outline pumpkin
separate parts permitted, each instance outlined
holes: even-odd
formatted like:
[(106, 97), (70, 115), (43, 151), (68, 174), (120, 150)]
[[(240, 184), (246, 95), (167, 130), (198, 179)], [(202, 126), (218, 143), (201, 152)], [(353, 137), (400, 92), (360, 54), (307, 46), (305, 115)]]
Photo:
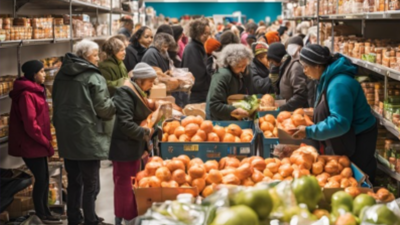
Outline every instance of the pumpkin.
[(169, 135), (168, 138), (168, 142), (178, 142), (179, 141), (177, 137), (173, 134), (171, 135)]
[(177, 170), (175, 170), (172, 174), (171, 179), (175, 181), (180, 185), (184, 184), (185, 182), (186, 184), (186, 175), (184, 171), (185, 170), (179, 169)]
[(196, 164), (192, 166), (191, 166), (188, 171), (189, 176), (193, 178), (193, 179), (202, 178), (203, 178), (206, 172), (206, 171), (203, 165)]
[(185, 133), (185, 128), (182, 126), (180, 126), (176, 128), (174, 132), (174, 135), (178, 138), (180, 138), (181, 135)]
[(208, 133), (212, 132), (214, 127), (213, 126), (212, 122), (208, 120), (205, 120), (205, 122), (204, 120), (200, 126), (200, 129), (204, 131), (204, 132), (208, 134)]
[(226, 133), (225, 128), (224, 128), (220, 126), (216, 125), (215, 127), (214, 125), (213, 132), (216, 133), (221, 141), (224, 139)]
[(235, 124), (231, 124), (227, 127), (226, 132), (238, 137), (240, 137), (240, 136), (242, 133), (242, 129), (240, 128), (241, 127)]
[(156, 172), (155, 176), (161, 181), (169, 181), (171, 178), (171, 174), (170, 170), (166, 167), (161, 167), (157, 169)]
[(198, 125), (194, 123), (191, 123), (185, 126), (185, 133), (188, 137), (192, 137), (196, 134), (199, 129), (199, 125)]
[(207, 141), (210, 142), (220, 142), (220, 138), (219, 137), (216, 133), (212, 132), (210, 132), (209, 134), (208, 132)]

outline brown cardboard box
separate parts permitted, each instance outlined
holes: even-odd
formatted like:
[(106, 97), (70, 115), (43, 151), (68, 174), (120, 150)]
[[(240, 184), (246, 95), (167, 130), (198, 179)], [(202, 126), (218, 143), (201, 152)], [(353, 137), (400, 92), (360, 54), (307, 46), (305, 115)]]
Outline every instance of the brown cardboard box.
[(176, 200), (177, 195), (184, 193), (189, 193), (193, 195), (193, 196), (197, 196), (198, 194), (197, 188), (193, 187), (187, 188), (165, 188), (159, 187), (161, 188), (134, 188), (134, 191), (136, 199), (138, 214), (138, 215), (142, 215), (151, 207), (154, 202), (163, 202), (167, 200)]
[(5, 210), (9, 212), (9, 217), (12, 218), (18, 218), (18, 217), (26, 215), (28, 210), (33, 210), (34, 208), (32, 197), (15, 196), (14, 199), (14, 200), (10, 206)]
[(150, 91), (150, 97), (151, 99), (156, 98), (163, 98), (167, 96), (167, 89), (165, 84), (161, 83), (160, 84), (154, 85), (153, 86)]

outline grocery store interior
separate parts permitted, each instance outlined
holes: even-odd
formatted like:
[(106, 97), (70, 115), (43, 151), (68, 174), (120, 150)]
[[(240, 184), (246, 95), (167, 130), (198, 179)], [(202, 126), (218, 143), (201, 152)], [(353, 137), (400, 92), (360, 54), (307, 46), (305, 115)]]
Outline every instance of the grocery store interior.
[(301, 225), (400, 225), (400, 0), (0, 0), (0, 224), (15, 225), (51, 224), (86, 225), (161, 225), (238, 225), (280, 224)]

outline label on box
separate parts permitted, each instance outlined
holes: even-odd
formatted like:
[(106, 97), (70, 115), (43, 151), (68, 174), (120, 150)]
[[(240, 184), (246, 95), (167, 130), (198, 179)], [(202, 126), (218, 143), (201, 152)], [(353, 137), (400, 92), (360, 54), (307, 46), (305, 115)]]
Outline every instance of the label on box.
[(206, 154), (207, 156), (207, 158), (221, 158), (221, 153), (216, 152), (210, 153), (212, 152)]
[(199, 151), (199, 145), (184, 145), (183, 148), (184, 151)]
[(250, 147), (241, 147), (240, 150), (240, 154), (250, 154)]

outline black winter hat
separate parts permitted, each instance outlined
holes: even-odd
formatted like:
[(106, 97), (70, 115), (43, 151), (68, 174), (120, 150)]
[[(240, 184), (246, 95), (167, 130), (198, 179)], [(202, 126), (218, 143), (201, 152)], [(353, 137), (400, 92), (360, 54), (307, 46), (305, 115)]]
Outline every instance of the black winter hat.
[(295, 37), (290, 37), (288, 40), (287, 44), (289, 45), (290, 44), (296, 44), (303, 47), (304, 46), (303, 39), (299, 36), (293, 36)]
[(281, 62), (282, 59), (287, 53), (283, 44), (279, 42), (275, 42), (270, 45), (267, 53), (267, 57), (270, 59), (272, 59), (278, 62)]
[(24, 63), (21, 68), (23, 73), (24, 73), (24, 77), (34, 82), (34, 75), (40, 71), (44, 66), (42, 62), (38, 60), (32, 60)]
[(331, 57), (330, 50), (326, 47), (324, 47), (316, 44), (312, 44), (303, 48), (300, 52), (300, 60), (308, 64), (313, 65), (325, 65), (329, 64), (332, 60), (332, 55)]

